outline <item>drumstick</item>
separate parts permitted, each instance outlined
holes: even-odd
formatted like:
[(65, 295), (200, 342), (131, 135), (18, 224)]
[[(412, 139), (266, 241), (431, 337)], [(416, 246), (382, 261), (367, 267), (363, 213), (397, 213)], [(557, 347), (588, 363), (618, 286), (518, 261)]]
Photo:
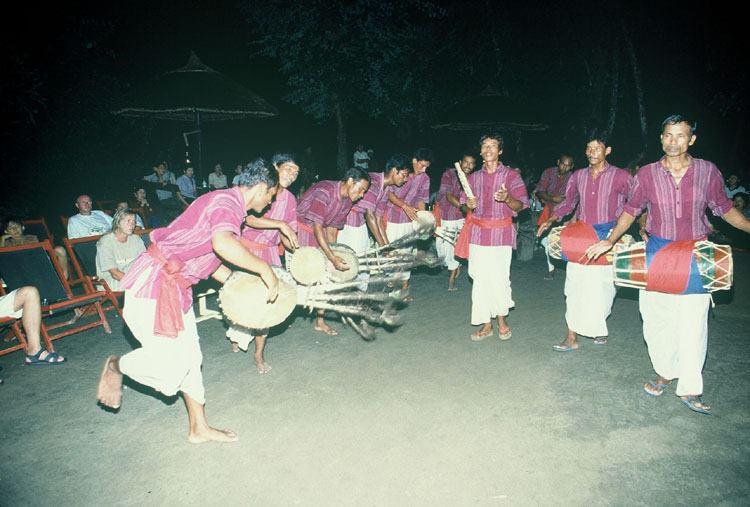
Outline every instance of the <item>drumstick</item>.
[(459, 181), (465, 193), (469, 199), (474, 199), (475, 197), (473, 192), (470, 186), (467, 178), (461, 167), (459, 162), (455, 162), (454, 165), (456, 169)]

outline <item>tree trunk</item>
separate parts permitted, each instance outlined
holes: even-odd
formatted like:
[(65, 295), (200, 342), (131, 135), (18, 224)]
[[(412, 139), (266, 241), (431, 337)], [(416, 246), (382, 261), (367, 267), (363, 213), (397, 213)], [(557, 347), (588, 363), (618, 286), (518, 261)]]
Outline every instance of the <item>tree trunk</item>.
[(345, 113), (343, 107), (338, 99), (335, 99), (334, 105), (337, 129), (337, 168), (339, 172), (339, 176), (342, 176), (348, 168), (347, 132), (346, 131)]

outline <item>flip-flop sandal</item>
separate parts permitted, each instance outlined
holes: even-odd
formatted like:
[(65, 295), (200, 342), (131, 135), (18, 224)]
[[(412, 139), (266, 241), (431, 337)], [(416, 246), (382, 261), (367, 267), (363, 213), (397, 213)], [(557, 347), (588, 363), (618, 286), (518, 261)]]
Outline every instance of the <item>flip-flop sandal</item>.
[(470, 339), (475, 342), (478, 342), (483, 341), (488, 338), (493, 336), (494, 332), (490, 332), (486, 334), (483, 334), (479, 332), (478, 332), (470, 334)]
[[(648, 381), (643, 387), (645, 393), (650, 396), (657, 397), (662, 395), (666, 387), (670, 385), (669, 383), (663, 383), (652, 381)], [(647, 386), (651, 386), (651, 390), (648, 389)]]
[(594, 339), (593, 342), (596, 345), (605, 345), (608, 343), (608, 339), (605, 337), (598, 337)]
[(700, 397), (696, 396), (688, 396), (684, 398), (680, 397), (683, 404), (684, 404), (691, 410), (698, 413), (705, 415), (712, 415), (711, 408), (706, 404), (704, 404)]
[(503, 341), (509, 340), (512, 336), (512, 331), (510, 328), (504, 333), (500, 333), (499, 331), (499, 339)]
[(564, 344), (557, 344), (553, 345), (552, 349), (558, 352), (567, 352), (574, 351), (578, 349), (578, 345), (573, 346), (569, 345), (562, 343)]
[[(67, 360), (63, 358), (56, 352), (50, 352), (43, 358), (41, 358), (41, 354), (46, 350), (40, 349), (36, 354), (32, 355), (26, 355), (24, 362), (25, 365), (56, 365), (64, 363)], [(63, 360), (57, 360), (61, 358)]]

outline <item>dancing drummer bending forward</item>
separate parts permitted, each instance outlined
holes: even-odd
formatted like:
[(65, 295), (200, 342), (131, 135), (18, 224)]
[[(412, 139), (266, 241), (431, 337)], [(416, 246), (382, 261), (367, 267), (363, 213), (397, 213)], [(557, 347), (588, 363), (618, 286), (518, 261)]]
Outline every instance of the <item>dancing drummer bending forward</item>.
[[(596, 345), (603, 345), (607, 343), (608, 330), (606, 320), (610, 314), (616, 292), (611, 264), (598, 264), (585, 262), (584, 248), (597, 242), (599, 238), (604, 238), (615, 225), (632, 185), (632, 179), (628, 172), (609, 164), (606, 159), (613, 149), (608, 144), (606, 133), (594, 130), (588, 136), (586, 150), (589, 167), (578, 170), (571, 176), (566, 188), (564, 200), (555, 207), (550, 218), (539, 226), (537, 236), (541, 235), (546, 229), (576, 209), (575, 217), (577, 221), (563, 229), (563, 253), (567, 253), (567, 263), (565, 283), (567, 336), (561, 344), (555, 344), (552, 349), (562, 352), (578, 349), (577, 335), (593, 338)], [(564, 252), (569, 239), (584, 245), (573, 252)]]
[[(273, 169), (278, 175), (278, 188), (273, 203), (261, 217), (250, 213), (247, 217), (242, 232), (241, 242), (253, 254), (272, 266), (281, 266), (279, 245), (283, 244), (286, 251), (292, 252), (299, 246), (296, 233), (297, 227), (296, 212), (297, 200), (288, 189), (297, 179), (300, 169), (293, 156), (287, 153), (277, 153), (272, 156)], [(233, 352), (246, 351), (251, 341), (255, 340), (254, 361), (259, 374), (267, 374), (272, 367), (265, 361), (264, 352), (268, 329), (254, 330), (248, 332), (230, 324), (226, 334), (231, 343)], [(259, 158), (251, 162), (251, 167), (268, 167), (265, 159)]]
[(151, 234), (152, 243), (147, 252), (140, 255), (120, 283), (120, 288), (125, 290), (124, 320), (142, 347), (120, 357), (114, 356), (107, 358), (97, 390), (97, 400), (104, 405), (115, 409), (120, 407), (123, 374), (168, 396), (181, 393), (187, 408), (189, 423), (188, 439), (192, 444), (213, 441), (229, 442), (237, 440), (237, 435), (232, 430), (219, 430), (208, 425), (205, 410), (205, 394), (201, 370), (202, 356), (192, 305), (192, 285), (211, 276), (223, 284), (233, 272), (222, 264), (222, 260), (259, 275), (267, 287), (269, 301), (275, 301), (278, 291), (278, 281), (269, 265), (248, 251), (239, 241), (240, 226), (249, 210), (260, 212), (270, 203), (276, 190), (276, 175), (263, 170), (248, 170), (239, 177), (239, 187), (212, 192), (198, 198), (167, 227), (154, 230)]
[[(302, 195), (297, 207), (298, 232), (299, 246), (304, 247), (319, 247), (336, 270), (344, 271), (350, 268), (343, 259), (335, 255), (329, 244), (337, 240), (338, 231), (344, 227), (347, 217), (354, 203), (361, 199), (368, 190), (370, 183), (370, 177), (368, 173), (358, 168), (350, 168), (344, 175), (341, 181), (335, 181), (325, 180), (315, 184)], [(339, 333), (324, 321), (324, 312), (320, 309), (314, 324), (314, 330), (333, 336)]]
[(519, 172), (502, 164), (499, 159), (503, 145), (503, 138), (497, 134), (488, 134), (480, 138), (480, 151), (484, 165), (467, 178), (475, 197), (469, 199), (462, 191), (461, 200), (472, 212), (467, 218), (456, 244), (455, 255), (464, 258), (468, 258), (468, 274), (473, 279), (471, 324), (483, 326), (469, 337), (475, 341), (482, 341), (493, 334), (492, 319), (497, 317), (500, 340), (511, 339), (511, 330), (505, 319), (513, 305), (510, 278), (511, 251), (515, 247), (516, 231), (511, 219), (530, 204), (527, 192)]
[[(615, 228), (607, 239), (599, 242), (588, 249), (587, 254), (593, 260), (608, 251), (645, 207), (648, 211), (646, 230), (649, 236), (646, 247), (647, 251), (655, 245), (683, 240), (695, 241), (706, 238), (710, 230), (705, 211), (707, 207), (716, 215), (740, 230), (750, 233), (750, 222), (734, 208), (724, 192), (721, 173), (713, 163), (692, 157), (687, 151), (696, 141), (695, 124), (683, 116), (674, 114), (662, 122), (661, 144), (665, 155), (661, 160), (643, 167), (638, 172), (629, 198)], [(701, 399), (703, 392), (702, 372), (707, 350), (707, 320), (711, 295), (705, 293), (683, 294), (662, 293), (647, 289), (640, 291), (639, 307), (643, 321), (643, 333), (657, 378), (643, 385), (646, 393), (653, 396), (660, 396), (674, 378), (679, 379), (675, 391), (688, 408), (699, 413), (711, 414), (711, 407)]]

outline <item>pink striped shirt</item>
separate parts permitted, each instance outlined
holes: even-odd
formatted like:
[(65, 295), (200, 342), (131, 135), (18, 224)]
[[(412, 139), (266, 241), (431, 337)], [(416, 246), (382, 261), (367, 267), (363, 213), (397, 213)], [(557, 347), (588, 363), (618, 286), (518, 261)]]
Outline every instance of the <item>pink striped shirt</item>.
[[(253, 252), (266, 262), (277, 267), (281, 265), (281, 261), (278, 250), (278, 246), (281, 242), (281, 235), (278, 229), (258, 229), (251, 227), (245, 227), (242, 231), (242, 237), (252, 242), (268, 246), (270, 248), (264, 248)], [(278, 192), (274, 201), (269, 209), (262, 217), (280, 221), (287, 223), (296, 232), (298, 228), (296, 211), (297, 203), (296, 199), (292, 193), (285, 188), (281, 188)]]
[(580, 169), (574, 172), (567, 185), (564, 201), (556, 206), (553, 213), (558, 218), (562, 218), (569, 214), (576, 208), (575, 218), (592, 225), (616, 221), (622, 210), (633, 183), (632, 178), (628, 172), (620, 168), (608, 164), (606, 168), (594, 179), (591, 174), (590, 167)]
[(652, 235), (670, 240), (694, 240), (705, 238), (711, 230), (705, 211), (708, 206), (716, 216), (722, 216), (732, 209), (732, 202), (724, 193), (722, 176), (717, 167), (711, 162), (701, 159), (693, 158), (679, 185), (675, 184), (674, 179), (663, 164), (661, 160), (641, 168), (635, 176), (635, 181), (624, 211), (636, 217), (645, 207), (648, 211), (646, 230)]
[(369, 189), (361, 199), (355, 203), (347, 216), (346, 224), (355, 227), (362, 226), (365, 222), (365, 212), (369, 211), (374, 213), (377, 206), (381, 200), (384, 192), (384, 173), (370, 172), (369, 175), (371, 180)]
[(440, 207), (441, 217), (444, 220), (458, 220), (464, 218), (460, 209), (456, 207), (447, 200), (446, 194), (450, 193), (459, 200), (461, 194), (462, 188), (456, 172), (456, 168), (448, 168), (442, 175), (437, 201)]
[[(150, 233), (151, 242), (155, 243), (166, 259), (179, 259), (185, 266), (179, 274), (192, 284), (207, 278), (219, 268), (221, 261), (213, 251), (212, 238), (216, 233), (228, 231), (239, 237), (240, 233), (240, 226), (246, 215), (245, 202), (238, 186), (234, 188), (210, 192), (198, 198), (179, 216), (168, 227), (156, 229)], [(143, 253), (136, 260), (120, 282), (120, 289), (130, 289), (144, 270), (152, 267), (159, 268), (161, 263), (147, 253)], [(162, 269), (154, 269), (141, 289), (137, 293), (137, 297), (153, 299), (158, 298), (158, 279)], [(192, 304), (192, 291), (189, 287), (181, 291), (183, 312), (187, 312)]]
[[(494, 195), (504, 183), (510, 196), (517, 200), (521, 201), (523, 210), (529, 206), (529, 200), (526, 188), (519, 172), (500, 163), (496, 171), (491, 174), (484, 167), (468, 176), (469, 184), (476, 198), (477, 206), (472, 212), (476, 218), (494, 220), (514, 217), (518, 214), (505, 203), (495, 201)], [(511, 246), (515, 248), (516, 240), (516, 228), (512, 225), (502, 227), (492, 228), (473, 227), (469, 243), (484, 246)], [(465, 203), (467, 199), (466, 194), (462, 192), (460, 202)]]
[[(425, 173), (414, 176), (411, 176), (408, 180), (402, 187), (392, 190), (395, 195), (414, 208), (418, 208), (418, 202), (426, 203), (429, 199), (429, 187), (430, 183), (429, 176)], [(389, 201), (385, 204), (385, 208), (387, 215), (387, 221), (391, 223), (410, 223), (411, 221), (404, 211), (399, 207)]]
[(559, 168), (556, 166), (544, 170), (536, 187), (534, 192), (545, 192), (553, 196), (561, 196), (565, 194), (568, 182), (574, 172), (569, 171), (562, 175), (559, 174)]
[(341, 197), (341, 188), (342, 182), (325, 180), (314, 185), (303, 194), (297, 206), (297, 218), (299, 226), (298, 235), (300, 246), (318, 246), (317, 240), (311, 230), (314, 223), (318, 223), (325, 227), (332, 227), (341, 229), (345, 223), (346, 218), (353, 204), (349, 197)]

